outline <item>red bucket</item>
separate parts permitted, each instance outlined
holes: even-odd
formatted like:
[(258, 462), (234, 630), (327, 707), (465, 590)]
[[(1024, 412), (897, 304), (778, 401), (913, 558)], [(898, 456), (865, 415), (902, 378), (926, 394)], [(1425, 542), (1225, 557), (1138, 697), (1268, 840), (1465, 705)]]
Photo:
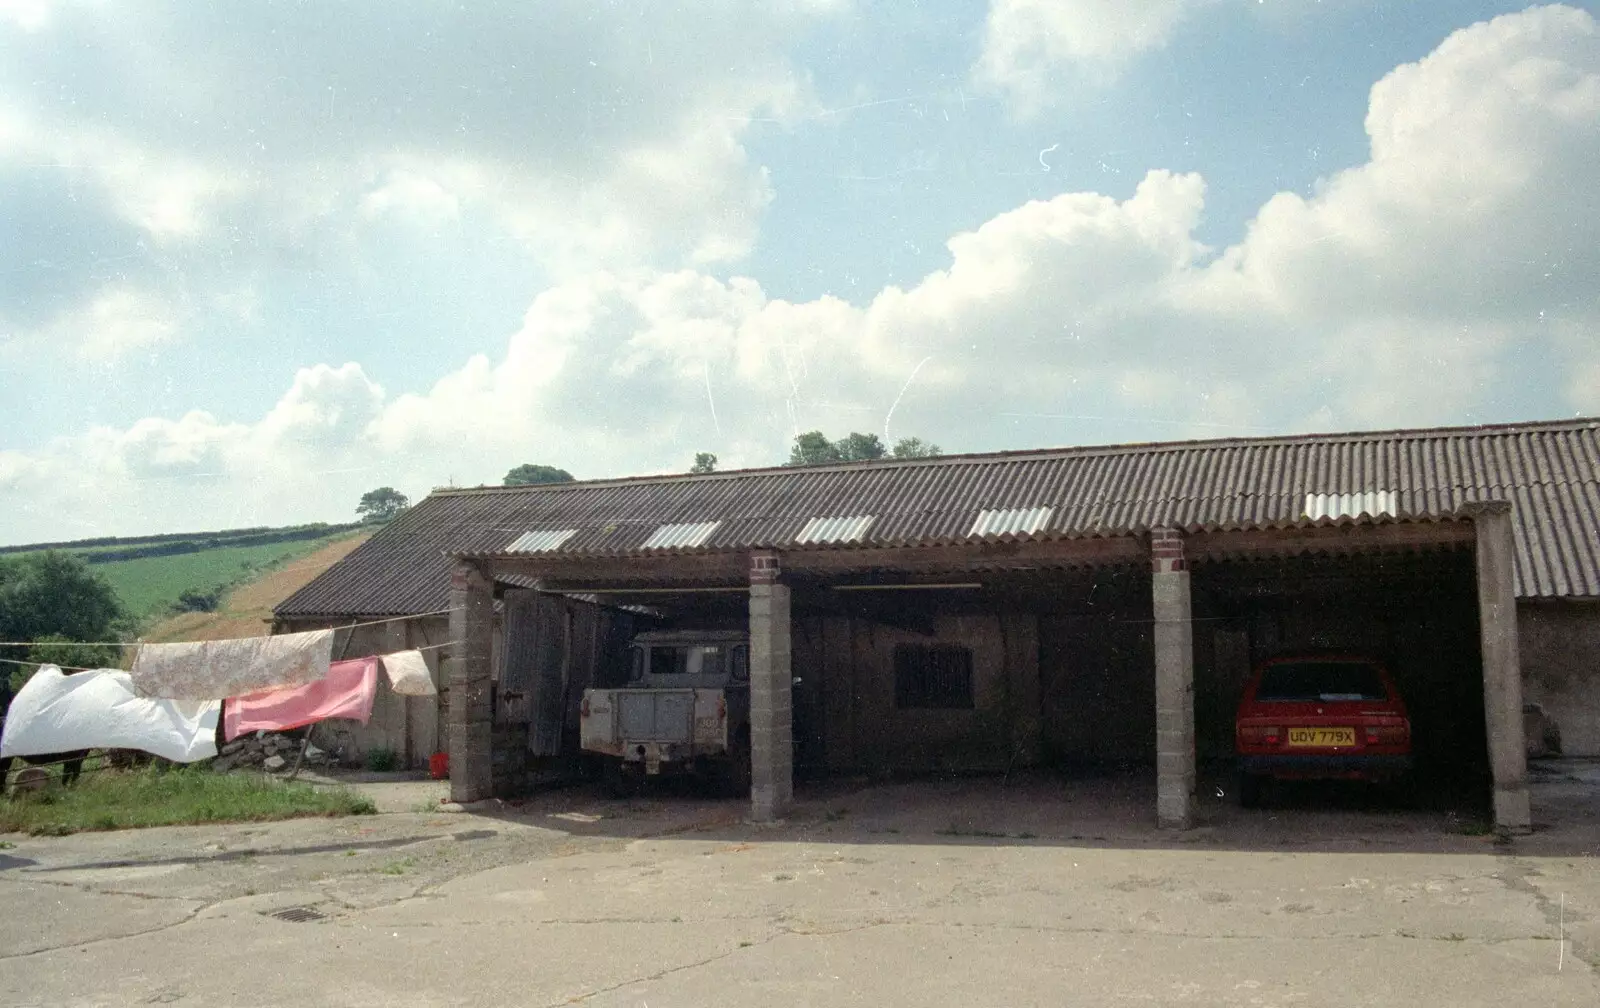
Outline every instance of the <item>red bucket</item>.
[(429, 768), (431, 779), (441, 780), (449, 778), (448, 753), (439, 752), (431, 755), (429, 762)]

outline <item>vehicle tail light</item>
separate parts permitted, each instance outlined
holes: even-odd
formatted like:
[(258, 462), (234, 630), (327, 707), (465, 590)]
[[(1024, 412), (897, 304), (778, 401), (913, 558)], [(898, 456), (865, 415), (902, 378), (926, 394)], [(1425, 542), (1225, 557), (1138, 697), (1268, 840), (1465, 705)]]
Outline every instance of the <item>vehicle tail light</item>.
[(717, 717), (719, 722), (725, 721), (727, 716), (727, 710), (726, 697), (718, 697)]
[(589, 697), (585, 696), (582, 701), (580, 712), (580, 716), (587, 719), (590, 715), (590, 701)]
[(1407, 741), (1409, 733), (1408, 727), (1404, 723), (1387, 725), (1370, 725), (1365, 728), (1365, 740), (1368, 745), (1390, 745), (1403, 744)]
[(1237, 728), (1240, 741), (1247, 744), (1268, 745), (1276, 745), (1281, 741), (1282, 735), (1280, 726), (1242, 725)]

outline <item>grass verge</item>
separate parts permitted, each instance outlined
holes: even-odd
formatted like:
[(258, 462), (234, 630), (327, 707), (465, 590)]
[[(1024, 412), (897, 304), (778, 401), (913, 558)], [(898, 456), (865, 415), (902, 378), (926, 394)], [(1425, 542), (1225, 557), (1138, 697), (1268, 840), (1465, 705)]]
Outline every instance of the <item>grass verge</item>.
[(130, 771), (106, 770), (85, 774), (70, 790), (53, 786), (39, 793), (21, 794), (0, 800), (0, 833), (16, 831), (39, 835), (65, 835), (76, 832), (170, 825), (277, 820), (298, 817), (372, 814), (377, 810), (368, 798), (343, 789), (326, 789), (298, 783), (288, 784), (253, 774), (217, 774), (204, 766), (168, 768), (148, 767)]

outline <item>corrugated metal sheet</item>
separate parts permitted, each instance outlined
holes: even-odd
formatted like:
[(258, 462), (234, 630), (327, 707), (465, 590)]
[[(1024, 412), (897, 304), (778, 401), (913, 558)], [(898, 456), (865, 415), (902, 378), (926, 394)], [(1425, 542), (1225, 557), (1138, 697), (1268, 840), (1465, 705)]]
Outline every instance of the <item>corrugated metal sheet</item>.
[[(283, 616), (405, 613), (441, 608), (445, 604), (449, 554), (501, 554), (530, 529), (578, 529), (554, 555), (633, 555), (644, 549), (719, 550), (799, 547), (799, 535), (816, 516), (875, 515), (869, 534), (872, 546), (927, 545), (966, 540), (985, 511), (1054, 509), (1040, 536), (1069, 537), (1123, 535), (1168, 525), (1193, 530), (1288, 526), (1306, 522), (1306, 497), (1392, 493), (1392, 512), (1399, 518), (1449, 514), (1471, 501), (1509, 500), (1514, 504), (1519, 592), (1525, 596), (1600, 596), (1600, 419), (1538, 424), (1069, 449), (615, 481), (439, 492), (421, 502), (277, 608)], [(711, 529), (696, 542), (686, 533), (668, 545), (654, 545), (663, 525)]]
[(1345, 493), (1335, 494), (1319, 493), (1306, 495), (1302, 516), (1310, 520), (1392, 516), (1397, 513), (1397, 495), (1391, 490), (1360, 493)]
[(576, 534), (577, 529), (566, 529), (564, 530), (551, 530), (531, 531), (523, 534), (505, 548), (507, 553), (530, 553), (545, 552), (557, 549)]
[(703, 545), (719, 525), (720, 521), (670, 524), (660, 526), (638, 547), (643, 550), (663, 550), (695, 548)]
[(981, 511), (967, 534), (971, 537), (1033, 535), (1046, 528), (1054, 512), (1054, 507), (1036, 507), (1032, 508), (989, 510)]
[(860, 541), (875, 520), (873, 515), (841, 517), (817, 517), (809, 520), (794, 539), (797, 544), (850, 543)]

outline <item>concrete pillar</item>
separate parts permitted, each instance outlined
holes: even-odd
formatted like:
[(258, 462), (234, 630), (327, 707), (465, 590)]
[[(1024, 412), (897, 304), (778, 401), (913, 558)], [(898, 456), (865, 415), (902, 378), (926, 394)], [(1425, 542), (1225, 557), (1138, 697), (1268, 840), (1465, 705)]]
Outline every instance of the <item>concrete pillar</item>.
[(1527, 833), (1532, 826), (1528, 786), (1513, 563), (1515, 547), (1509, 503), (1491, 502), (1470, 506), (1476, 532), (1476, 564), (1488, 753), (1493, 779), (1493, 806), (1496, 828), (1503, 833)]
[(751, 801), (752, 818), (759, 822), (774, 822), (786, 816), (792, 801), (792, 736), (791, 608), (789, 587), (781, 583), (778, 553), (760, 552), (751, 555), (749, 599), (749, 663), (752, 778)]
[(1185, 561), (1182, 533), (1171, 529), (1156, 529), (1151, 532), (1153, 628), (1157, 717), (1157, 820), (1162, 829), (1188, 829), (1193, 825), (1196, 781), (1195, 729), (1193, 688), (1194, 670), (1190, 575)]
[(450, 656), (445, 676), (449, 686), (447, 734), (452, 802), (468, 802), (489, 798), (492, 792), (491, 656), (493, 629), (493, 594), (491, 582), (475, 564), (462, 562), (452, 570), (450, 592)]

